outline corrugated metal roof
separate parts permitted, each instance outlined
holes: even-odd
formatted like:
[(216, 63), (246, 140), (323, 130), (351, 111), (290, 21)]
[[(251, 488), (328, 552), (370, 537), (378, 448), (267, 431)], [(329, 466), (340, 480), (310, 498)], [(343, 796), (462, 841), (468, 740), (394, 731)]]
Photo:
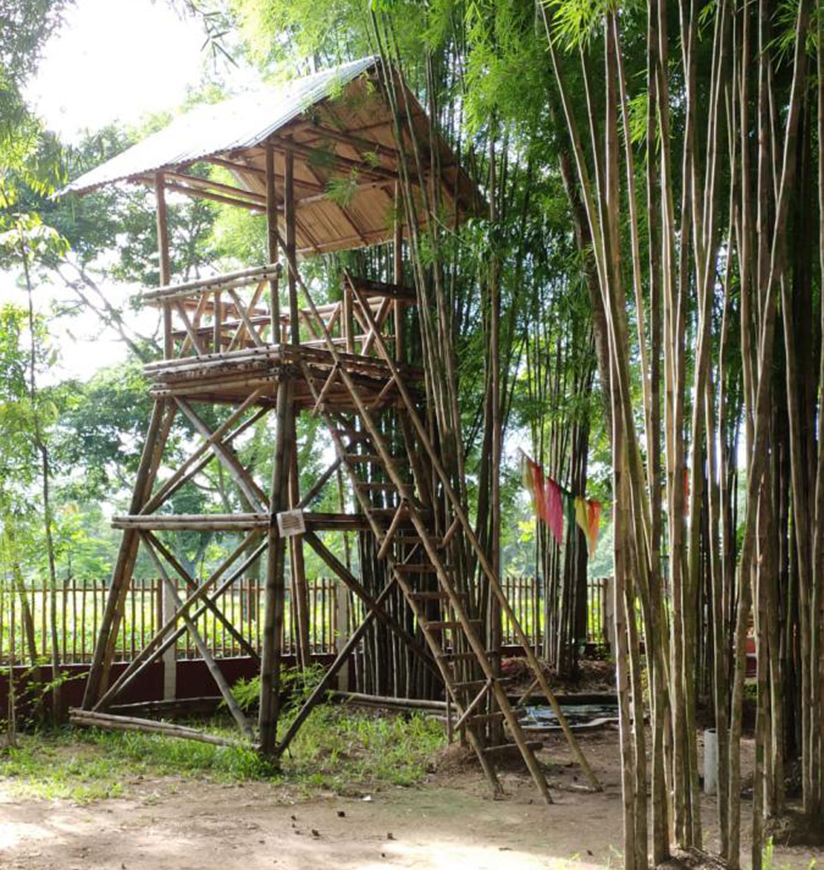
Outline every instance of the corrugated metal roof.
[(60, 193), (84, 192), (101, 185), (233, 150), (255, 146), (310, 107), (354, 79), (375, 64), (376, 59), (370, 56), (291, 81), (281, 85), (252, 92), (219, 103), (198, 107), (176, 119), (164, 129), (145, 138), (130, 148), (71, 182)]

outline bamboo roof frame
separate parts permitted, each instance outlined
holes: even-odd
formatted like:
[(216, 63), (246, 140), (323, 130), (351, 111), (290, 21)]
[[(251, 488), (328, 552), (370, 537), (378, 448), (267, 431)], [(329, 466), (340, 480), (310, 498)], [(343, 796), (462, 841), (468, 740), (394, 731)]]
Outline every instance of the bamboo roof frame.
[[(394, 187), (400, 182), (400, 155), (391, 111), (376, 57), (366, 57), (292, 82), (193, 110), (110, 160), (71, 182), (62, 193), (89, 193), (108, 183), (122, 182), (155, 186), (160, 176), (167, 191), (228, 205), (262, 215), (266, 213), (266, 151), (273, 149), (276, 211), (284, 215), (287, 160), (293, 161), (296, 250), (298, 257), (363, 247), (393, 240)], [(422, 183), (440, 186), (440, 197), (451, 226), (480, 210), (481, 196), (415, 97), (393, 70), (397, 86), (406, 90), (411, 117), (404, 126), (405, 149), (411, 148), (410, 128), (428, 156), (436, 149), (439, 179), (425, 173)]]

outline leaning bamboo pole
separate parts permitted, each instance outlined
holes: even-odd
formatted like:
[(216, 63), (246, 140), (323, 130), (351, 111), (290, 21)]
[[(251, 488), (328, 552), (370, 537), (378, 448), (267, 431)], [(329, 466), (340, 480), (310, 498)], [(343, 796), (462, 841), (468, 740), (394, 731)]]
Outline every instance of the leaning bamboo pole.
[[(814, 523), (812, 565), (812, 590), (813, 630), (811, 640), (811, 662), (813, 686), (813, 697), (810, 715), (814, 724), (809, 763), (811, 769), (809, 776), (817, 786), (810, 796), (810, 811), (819, 815), (824, 805), (824, 399), (820, 399), (818, 417), (818, 454), (814, 492)], [(824, 139), (824, 20), (820, 14), (817, 18), (817, 64), (818, 86), (817, 92), (818, 172), (818, 189), (819, 215), (824, 215), (824, 148), (820, 147)], [(819, 258), (820, 273), (824, 275), (824, 220), (819, 219)], [(824, 344), (820, 351), (819, 390), (824, 389)], [(824, 304), (821, 308), (822, 331), (824, 335)]]

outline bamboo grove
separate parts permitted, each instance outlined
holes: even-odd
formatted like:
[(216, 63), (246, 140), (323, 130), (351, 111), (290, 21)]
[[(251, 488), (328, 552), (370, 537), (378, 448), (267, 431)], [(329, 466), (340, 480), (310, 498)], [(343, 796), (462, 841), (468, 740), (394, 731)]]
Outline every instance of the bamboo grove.
[[(815, 819), (821, 808), (821, 736), (822, 494), (819, 397), (821, 383), (815, 224), (817, 204), (811, 195), (824, 163), (812, 164), (822, 128), (821, 57), (811, 3), (791, 7), (781, 34), (771, 5), (720, 3), (711, 5), (650, 3), (646, 11), (644, 117), (629, 90), (635, 53), (626, 51), (627, 12), (609, 5), (589, 22), (590, 32), (576, 32), (563, 6), (541, 8), (564, 123), (562, 136), (575, 168), (575, 189), (583, 204), (606, 325), (612, 432), (616, 597), (620, 597), (618, 676), (622, 699), (626, 867), (647, 866), (647, 781), (651, 780), (651, 841), (656, 863), (666, 856), (670, 842), (697, 847), (702, 841), (695, 714), (702, 664), (712, 668), (712, 703), (719, 740), (721, 854), (737, 867), (741, 840), (741, 744), (748, 626), (753, 615), (757, 658), (756, 755), (752, 808), (752, 863), (760, 867), (765, 815), (782, 814), (789, 757), (799, 764), (805, 812)], [(640, 653), (646, 649), (653, 764), (647, 772)], [(586, 112), (571, 101), (569, 80), (579, 75), (586, 94)], [(634, 412), (633, 379), (641, 384), (643, 415)], [(561, 48), (571, 40), (578, 45), (575, 63)], [(745, 492), (739, 516), (736, 491), (738, 474)], [(596, 75), (606, 82), (603, 92), (594, 90)], [(642, 614), (640, 635), (635, 618), (637, 600)], [(706, 637), (698, 638), (700, 613)]]
[[(718, 735), (720, 855), (733, 867), (740, 866), (745, 807), (750, 811), (752, 866), (760, 867), (770, 818), (783, 816), (793, 782), (799, 782), (804, 815), (814, 823), (822, 808), (822, 737), (824, 510), (821, 392), (824, 375), (821, 316), (824, 76), (821, 11), (813, 3), (650, 3), (468, 4), (456, 43), (440, 47), (453, 69), (466, 65), (470, 108), (486, 110), (487, 190), (497, 216), (496, 144), (507, 156), (499, 161), (512, 176), (519, 119), (502, 104), (517, 55), (544, 68), (525, 73), (525, 88), (540, 80), (553, 157), (543, 159), (563, 182), (580, 259), (577, 267), (590, 301), (592, 338), (577, 336), (597, 365), (611, 447), (615, 582), (626, 868), (638, 868), (667, 859), (673, 846), (699, 849), (704, 841), (698, 761), (698, 708), (710, 709)], [(756, 754), (751, 803), (742, 804), (741, 746), (745, 719), (754, 706)], [(575, 462), (569, 447), (555, 455), (561, 440), (582, 437), (555, 422), (545, 454), (552, 464)], [(496, 260), (492, 257), (485, 281), (491, 305), (495, 305)], [(755, 640), (756, 680), (746, 678), (749, 636)], [(567, 388), (586, 392), (588, 372), (580, 367)], [(482, 76), (491, 76), (502, 93), (482, 93)], [(500, 335), (494, 307), (489, 314), (489, 337)], [(382, 10), (384, 29), (392, 33), (392, 4)], [(491, 444), (504, 421), (492, 412)], [(490, 402), (506, 407), (490, 380)], [(497, 340), (488, 365), (501, 366)], [(512, 339), (504, 377), (512, 376)], [(541, 51), (523, 48), (541, 38)]]

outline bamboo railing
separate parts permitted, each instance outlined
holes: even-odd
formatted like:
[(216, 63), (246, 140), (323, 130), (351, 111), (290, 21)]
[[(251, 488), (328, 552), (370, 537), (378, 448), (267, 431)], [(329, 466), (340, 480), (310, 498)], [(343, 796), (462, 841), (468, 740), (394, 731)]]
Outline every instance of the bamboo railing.
[[(144, 293), (143, 299), (150, 304), (168, 308), (170, 324), (169, 342), (172, 359), (206, 358), (214, 362), (233, 352), (235, 358), (244, 351), (260, 351), (270, 347), (288, 344), (291, 326), (289, 312), (273, 311), (271, 286), (277, 284), (279, 269), (272, 265), (160, 288)], [(357, 287), (369, 302), (362, 304), (354, 298), (352, 288), (343, 286), (341, 301), (316, 306), (324, 327), (340, 350), (361, 356), (376, 356), (375, 337), (363, 312), (366, 303), (384, 341), (394, 342), (394, 336), (383, 328), (390, 323), (395, 306), (414, 303), (414, 296), (387, 285), (361, 279)], [(323, 348), (324, 344), (308, 310), (299, 309), (298, 314), (304, 335), (300, 345), (307, 348)], [(168, 358), (146, 366), (148, 372), (168, 367)]]

